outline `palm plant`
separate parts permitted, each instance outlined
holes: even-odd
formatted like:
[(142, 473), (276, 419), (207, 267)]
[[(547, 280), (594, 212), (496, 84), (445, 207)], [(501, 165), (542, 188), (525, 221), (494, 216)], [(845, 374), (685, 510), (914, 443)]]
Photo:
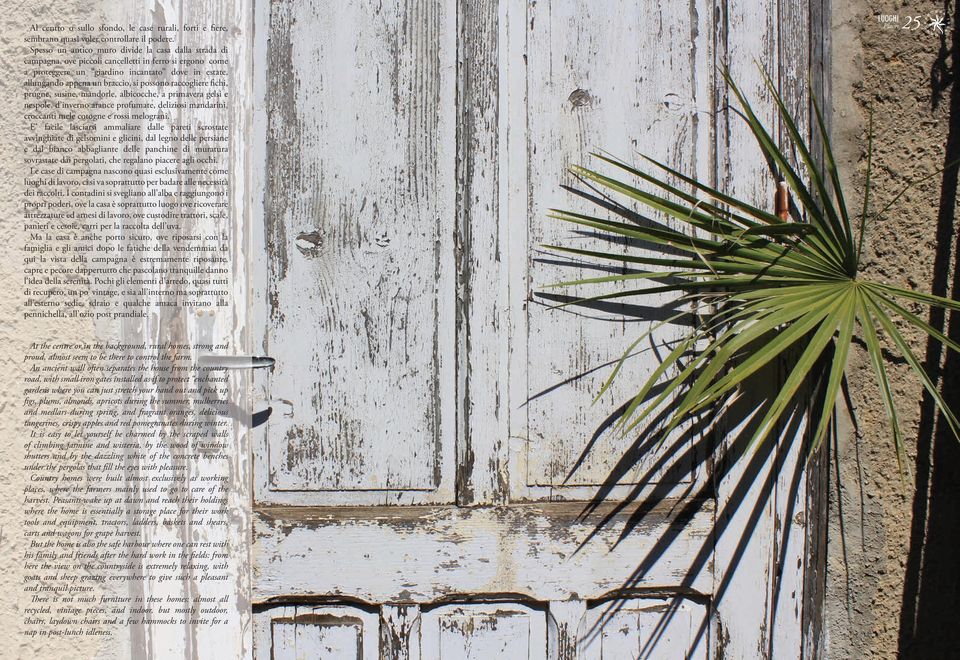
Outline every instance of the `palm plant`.
[[(865, 347), (875, 373), (902, 468), (904, 453), (903, 437), (883, 351), (899, 353), (928, 392), (954, 434), (958, 435), (958, 422), (901, 330), (905, 325), (920, 330), (956, 352), (960, 346), (921, 318), (916, 305), (960, 310), (959, 302), (866, 278), (860, 268), (867, 225), (882, 216), (897, 199), (876, 213), (870, 208), (870, 177), (872, 142), (868, 145), (866, 186), (859, 212), (854, 219), (847, 205), (821, 111), (814, 101), (814, 111), (823, 151), (817, 159), (769, 78), (764, 76), (798, 161), (803, 164), (804, 178), (758, 118), (742, 92), (726, 73), (726, 80), (759, 147), (781, 179), (780, 202), (789, 188), (797, 202), (791, 218), (785, 207), (775, 214), (726, 194), (650, 158), (645, 159), (657, 172), (652, 174), (604, 154), (593, 155), (628, 176), (611, 177), (580, 166), (570, 170), (611, 197), (639, 203), (679, 222), (679, 230), (659, 223), (629, 222), (569, 211), (551, 210), (552, 217), (600, 232), (602, 236), (640, 240), (663, 248), (655, 255), (545, 246), (553, 250), (586, 258), (629, 263), (632, 269), (623, 274), (562, 282), (553, 286), (613, 285), (614, 290), (575, 302), (618, 299), (651, 293), (680, 292), (684, 301), (709, 304), (715, 311), (709, 321), (694, 327), (677, 343), (638, 390), (618, 421), (622, 431), (629, 432), (668, 404), (663, 437), (691, 417), (736, 394), (752, 374), (784, 355), (793, 355), (785, 378), (766, 404), (747, 447), (766, 440), (802, 387), (818, 379), (822, 404), (812, 420), (811, 454), (820, 444), (830, 424), (853, 341)], [(603, 395), (636, 347), (655, 327), (628, 346), (596, 398)], [(647, 192), (636, 185), (640, 180), (658, 192)]]

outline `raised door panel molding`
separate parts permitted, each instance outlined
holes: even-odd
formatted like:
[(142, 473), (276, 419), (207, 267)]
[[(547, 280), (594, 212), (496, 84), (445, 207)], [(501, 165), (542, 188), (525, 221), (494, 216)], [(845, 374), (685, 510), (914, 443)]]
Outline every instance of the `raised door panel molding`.
[(554, 602), (545, 607), (513, 602), (451, 604), (427, 607), (382, 605), (378, 616), (375, 607), (361, 608), (344, 605), (306, 606), (276, 606), (255, 614), (254, 653), (255, 660), (373, 660), (380, 657), (395, 660), (483, 660), (501, 658), (513, 660), (622, 660), (626, 658), (704, 660), (709, 657), (711, 623), (706, 602), (678, 595), (638, 597), (600, 603), (589, 607), (582, 601)]
[(258, 473), (259, 501), (298, 504), (449, 502), (453, 500), (455, 308), (454, 235), (456, 115), (456, 8), (452, 1), (411, 0), (403, 3), (354, 0), (343, 2), (274, 2), (269, 4), (265, 114), (266, 170), (264, 213), (266, 259), (261, 272), (266, 283), (264, 348), (276, 361), (268, 392), (276, 413), (269, 419)]
[(320, 594), (342, 594), (368, 603), (395, 602), (427, 604), (468, 594), (519, 594), (538, 601), (566, 600), (574, 593), (585, 599), (596, 599), (620, 589), (629, 578), (637, 588), (668, 590), (682, 584), (700, 594), (709, 594), (714, 584), (712, 564), (691, 575), (691, 568), (711, 553), (714, 510), (709, 501), (689, 519), (679, 520), (671, 514), (671, 502), (652, 509), (631, 534), (618, 538), (629, 513), (620, 514), (581, 547), (582, 542), (595, 530), (593, 523), (579, 519), (583, 507), (575, 502), (476, 508), (391, 507), (366, 518), (343, 514), (344, 509), (273, 508), (257, 512), (254, 528), (254, 556), (258, 558), (253, 575), (253, 589), (261, 602), (289, 596), (308, 597)]
[(377, 615), (360, 609), (344, 606), (282, 606), (255, 614), (254, 647), (254, 657), (258, 660), (375, 660), (380, 657), (378, 648), (379, 624)]
[(421, 616), (421, 644), (422, 660), (486, 660), (500, 658), (515, 660), (547, 660), (547, 630), (545, 612), (527, 606), (509, 603), (494, 604), (458, 605), (445, 606), (424, 612)]
[[(509, 239), (512, 334), (511, 347), (511, 499), (588, 499), (637, 438), (604, 426), (604, 418), (625, 403), (685, 329), (678, 324), (665, 324), (640, 346), (599, 405), (589, 405), (626, 347), (657, 322), (676, 314), (671, 295), (652, 295), (627, 305), (608, 302), (550, 310), (547, 306), (602, 292), (585, 287), (552, 290), (550, 297), (541, 295), (551, 283), (627, 272), (623, 263), (611, 262), (609, 269), (577, 265), (580, 260), (538, 250), (542, 244), (589, 249), (618, 248), (598, 243), (592, 231), (574, 231), (569, 224), (547, 217), (553, 207), (606, 216), (608, 212), (560, 186), (565, 183), (603, 202), (597, 191), (571, 177), (566, 168), (579, 164), (611, 170), (589, 155), (599, 149), (636, 164), (642, 153), (656, 157), (689, 174), (709, 178), (713, 172), (714, 104), (717, 77), (713, 56), (713, 14), (688, 4), (617, 1), (547, 0), (535, 3), (511, 3), (506, 73), (508, 90), (509, 172), (522, 180), (509, 188)], [(635, 465), (620, 483), (683, 483), (699, 478), (696, 452), (677, 451), (680, 461), (662, 460), (666, 452), (637, 452)], [(648, 220), (676, 224), (652, 213)], [(583, 458), (582, 453), (592, 440), (595, 448)], [(694, 444), (692, 438), (676, 436), (678, 441)]]
[(626, 599), (622, 601), (608, 601), (588, 609), (581, 631), (581, 660), (620, 660), (626, 658), (649, 660), (664, 658), (680, 660), (705, 660), (709, 658), (710, 630), (709, 610), (706, 603), (677, 596)]

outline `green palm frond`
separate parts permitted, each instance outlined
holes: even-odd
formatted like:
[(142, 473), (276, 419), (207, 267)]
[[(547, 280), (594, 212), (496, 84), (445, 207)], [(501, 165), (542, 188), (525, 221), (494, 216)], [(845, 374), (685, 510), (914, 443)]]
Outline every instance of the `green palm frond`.
[[(601, 285), (609, 288), (599, 295), (573, 301), (615, 300), (653, 293), (678, 292), (686, 302), (709, 302), (717, 312), (711, 322), (694, 327), (671, 350), (637, 391), (618, 422), (624, 432), (632, 431), (670, 404), (663, 436), (694, 416), (738, 393), (752, 374), (783, 357), (791, 356), (788, 372), (760, 414), (749, 444), (764, 442), (779, 423), (802, 388), (817, 380), (822, 403), (812, 421), (811, 454), (820, 445), (829, 427), (854, 339), (867, 349), (902, 466), (903, 436), (883, 352), (898, 354), (919, 379), (951, 429), (960, 439), (960, 425), (904, 334), (905, 329), (917, 330), (960, 353), (959, 346), (907, 307), (919, 305), (959, 310), (960, 302), (874, 281), (859, 272), (867, 225), (880, 214), (870, 214), (869, 174), (872, 144), (868, 148), (868, 180), (860, 213), (851, 216), (821, 112), (814, 100), (814, 113), (824, 152), (814, 155), (768, 76), (765, 80), (802, 171), (796, 170), (734, 82), (725, 73), (725, 78), (759, 147), (793, 195), (805, 222), (792, 221), (727, 194), (648, 157), (651, 173), (604, 154), (592, 155), (617, 171), (616, 177), (583, 167), (570, 168), (573, 174), (624, 205), (637, 204), (660, 213), (680, 228), (652, 222), (635, 222), (579, 212), (552, 210), (549, 216), (605, 235), (643, 241), (655, 250), (612, 252), (551, 245), (547, 249), (578, 257), (631, 264), (630, 273), (560, 282), (555, 287)], [(597, 397), (605, 393), (639, 343), (654, 331), (654, 326), (625, 350)]]

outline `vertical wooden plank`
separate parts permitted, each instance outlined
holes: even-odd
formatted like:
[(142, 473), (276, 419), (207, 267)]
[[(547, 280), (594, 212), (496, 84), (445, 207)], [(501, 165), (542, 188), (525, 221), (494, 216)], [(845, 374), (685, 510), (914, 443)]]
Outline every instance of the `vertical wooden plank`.
[(520, 0), (504, 0), (500, 33), (501, 46), (500, 65), (500, 127), (503, 138), (498, 165), (500, 170), (500, 211), (503, 240), (501, 245), (506, 265), (506, 275), (508, 318), (508, 336), (505, 369), (509, 389), (501, 395), (506, 398), (508, 408), (506, 412), (509, 438), (508, 468), (512, 498), (513, 485), (518, 479), (519, 460), (525, 455), (527, 440), (524, 430), (526, 413), (521, 400), (528, 387), (526, 325), (526, 316), (529, 303), (529, 280), (527, 261), (529, 200), (527, 194), (529, 179), (526, 154), (528, 57), (527, 52), (527, 3)]
[(420, 636), (419, 632), (420, 610), (417, 605), (391, 605), (387, 604), (380, 607), (380, 659), (385, 660), (420, 660)]
[(507, 494), (506, 457), (506, 397), (500, 393), (506, 390), (504, 289), (505, 285), (505, 264), (501, 257), (499, 143), (500, 71), (499, 67), (500, 3), (495, 0), (459, 0), (458, 11), (457, 230), (456, 243), (457, 275), (457, 342), (458, 428), (457, 503), (462, 506), (504, 502)]
[[(831, 444), (828, 438), (807, 466), (807, 507), (805, 525), (804, 575), (802, 625), (804, 658), (821, 658), (823, 651), (823, 603), (826, 587), (827, 534), (828, 524), (828, 504)], [(832, 107), (828, 55), (830, 51), (830, 25), (831, 9), (829, 0), (814, 0), (810, 5), (810, 62), (812, 94), (819, 105), (829, 132), (832, 123), (830, 111)], [(813, 140), (815, 153), (819, 152), (822, 139)]]
[(577, 660), (580, 654), (582, 625), (587, 609), (587, 602), (575, 598), (570, 600), (550, 602), (548, 613), (549, 656), (551, 660)]
[[(776, 507), (774, 523), (775, 528), (770, 621), (771, 635), (770, 654), (794, 653), (799, 657), (802, 650), (802, 628), (804, 561), (807, 510), (806, 444), (803, 440), (810, 432), (804, 418), (791, 431), (796, 435), (791, 450), (780, 455), (775, 496)], [(808, 83), (811, 70), (810, 49), (810, 3), (781, 2), (779, 10), (779, 58), (777, 82), (784, 102), (795, 119), (801, 135), (811, 135)], [(791, 142), (785, 127), (780, 123), (780, 143), (785, 145)], [(794, 154), (793, 165), (798, 172), (805, 171), (802, 162)]]
[(801, 620), (802, 644), (802, 658), (818, 659), (823, 657), (824, 601), (826, 586), (826, 576), (829, 479), (830, 446), (828, 437), (823, 446), (814, 456), (807, 467), (807, 508), (805, 522), (805, 545), (803, 561), (804, 571), (802, 615)]
[[(715, 591), (718, 632), (718, 654), (722, 657), (801, 657), (801, 621), (803, 606), (807, 484), (804, 470), (803, 437), (806, 432), (804, 412), (800, 409), (762, 448), (731, 466), (727, 460), (718, 464), (718, 506), (716, 552), (718, 570)], [(804, 131), (810, 130), (806, 81), (810, 66), (810, 40), (809, 5), (786, 2), (757, 3), (731, 0), (725, 4), (726, 18), (722, 38), (732, 77), (750, 100), (762, 121), (785, 142), (785, 135), (756, 64), (770, 74)], [(727, 190), (764, 208), (771, 208), (776, 182), (745, 123), (729, 112), (718, 165), (721, 179)], [(728, 429), (724, 447), (730, 449), (744, 426)], [(757, 608), (743, 608), (744, 602), (757, 603)], [(728, 95), (727, 101), (735, 105), (735, 99)]]
[[(775, 460), (757, 453), (733, 464), (723, 460), (718, 461), (717, 510), (715, 610), (718, 624), (717, 654), (719, 658), (767, 658), (770, 641), (769, 619), (774, 550)], [(757, 62), (770, 71), (778, 71), (778, 15), (776, 1), (729, 0), (717, 3), (718, 10), (724, 12), (722, 40), (725, 63), (738, 85), (752, 102), (759, 117), (776, 131), (774, 107), (767, 96)], [(770, 209), (775, 182), (747, 125), (731, 110), (724, 114), (723, 130), (718, 136), (718, 177), (722, 190)], [(723, 450), (735, 450), (736, 436), (747, 427), (745, 423), (724, 429)], [(727, 91), (723, 95), (724, 104), (737, 105), (734, 96)]]

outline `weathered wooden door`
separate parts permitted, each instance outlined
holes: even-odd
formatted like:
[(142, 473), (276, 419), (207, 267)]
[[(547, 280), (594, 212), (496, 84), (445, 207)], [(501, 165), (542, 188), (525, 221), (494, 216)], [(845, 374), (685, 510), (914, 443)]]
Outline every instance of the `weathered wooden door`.
[[(255, 284), (254, 325), (263, 350), (278, 361), (262, 392), (274, 413), (256, 432), (254, 581), (256, 658), (604, 658), (761, 657), (779, 644), (778, 657), (800, 656), (804, 554), (801, 524), (784, 534), (784, 511), (800, 523), (804, 509), (781, 494), (797, 491), (766, 466), (745, 481), (733, 470), (719, 479), (706, 459), (713, 441), (690, 429), (671, 453), (641, 452), (598, 511), (601, 515), (626, 498), (630, 503), (603, 527), (580, 514), (634, 440), (603, 431), (603, 422), (656, 363), (656, 348), (678, 333), (667, 325), (602, 405), (589, 404), (624, 345), (664, 315), (670, 300), (653, 298), (633, 306), (553, 311), (535, 294), (543, 285), (585, 272), (538, 252), (543, 243), (590, 241), (547, 219), (546, 209), (587, 203), (559, 187), (573, 182), (564, 171), (600, 147), (626, 159), (641, 151), (766, 203), (772, 183), (744, 128), (728, 111), (718, 65), (728, 61), (744, 87), (760, 93), (755, 57), (786, 80), (812, 65), (807, 7), (768, 0), (530, 0), (274, 0), (258, 7), (258, 134), (263, 196), (262, 223), (254, 232), (253, 254), (262, 255)], [(786, 453), (767, 462), (789, 463)]]

